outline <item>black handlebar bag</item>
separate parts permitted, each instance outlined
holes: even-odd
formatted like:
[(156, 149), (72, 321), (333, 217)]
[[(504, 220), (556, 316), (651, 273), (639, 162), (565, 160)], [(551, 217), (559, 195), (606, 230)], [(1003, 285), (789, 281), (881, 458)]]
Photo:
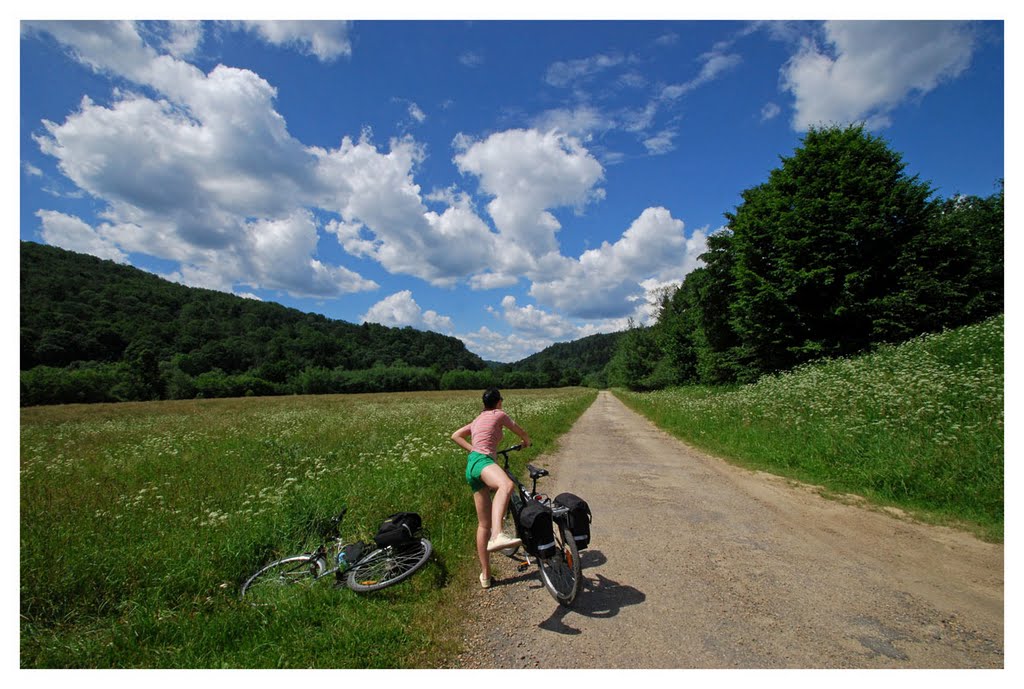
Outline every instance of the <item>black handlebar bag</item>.
[(551, 557), (556, 552), (551, 509), (532, 500), (519, 511), (518, 519), (519, 535), (523, 542), (524, 549), (530, 554), (538, 557), (545, 558)]
[(565, 526), (571, 530), (578, 550), (582, 550), (590, 546), (592, 514), (587, 502), (575, 494), (563, 493), (554, 498), (554, 502), (569, 509), (567, 513), (558, 519), (564, 520)]

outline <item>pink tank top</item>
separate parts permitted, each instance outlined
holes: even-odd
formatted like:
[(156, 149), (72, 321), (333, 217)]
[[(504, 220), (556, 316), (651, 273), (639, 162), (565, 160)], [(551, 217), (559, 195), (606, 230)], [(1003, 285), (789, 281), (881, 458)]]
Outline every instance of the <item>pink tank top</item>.
[(512, 423), (511, 419), (502, 409), (484, 410), (469, 426), (473, 451), (493, 457), (495, 456), (498, 445), (502, 441), (504, 427), (510, 427)]

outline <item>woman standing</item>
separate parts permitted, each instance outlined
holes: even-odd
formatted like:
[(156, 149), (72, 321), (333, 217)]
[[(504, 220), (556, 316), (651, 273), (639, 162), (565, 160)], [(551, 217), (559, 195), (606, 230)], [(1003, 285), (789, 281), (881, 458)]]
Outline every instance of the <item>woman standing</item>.
[(469, 453), (465, 473), (466, 480), (472, 491), (478, 520), (476, 539), (477, 550), (481, 568), (480, 581), (482, 588), (489, 588), (491, 584), (489, 553), (520, 545), (521, 539), (510, 538), (501, 532), (503, 517), (508, 507), (514, 484), (501, 467), (496, 464), (496, 452), (506, 427), (521, 438), (524, 448), (531, 444), (528, 434), (502, 410), (503, 399), (498, 388), (490, 388), (483, 393), (484, 410), (469, 424), (454, 432), (450, 438)]

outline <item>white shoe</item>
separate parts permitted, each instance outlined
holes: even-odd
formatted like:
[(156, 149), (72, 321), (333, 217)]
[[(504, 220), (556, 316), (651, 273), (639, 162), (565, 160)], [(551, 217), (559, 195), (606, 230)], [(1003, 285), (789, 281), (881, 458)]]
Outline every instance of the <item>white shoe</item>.
[(522, 540), (518, 538), (511, 538), (504, 534), (499, 534), (498, 536), (488, 541), (487, 548), (488, 553), (515, 547), (522, 545)]
[(486, 575), (482, 573), (479, 576), (480, 584), (483, 589), (487, 589), (491, 587), (492, 579), (489, 575)]

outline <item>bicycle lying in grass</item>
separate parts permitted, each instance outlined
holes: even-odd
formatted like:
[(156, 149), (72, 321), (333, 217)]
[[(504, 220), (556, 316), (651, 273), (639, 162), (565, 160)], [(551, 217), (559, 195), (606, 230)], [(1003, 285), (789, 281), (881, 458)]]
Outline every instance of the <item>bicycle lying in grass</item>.
[[(340, 525), (348, 509), (343, 509), (328, 525), (325, 542), (312, 552), (286, 557), (264, 566), (246, 580), (241, 587), (241, 596), (244, 600), (258, 604), (272, 602), (283, 588), (305, 588), (330, 577), (340, 585), (342, 581), (352, 590), (358, 592), (375, 591), (402, 582), (425, 565), (433, 550), (430, 540), (416, 534), (418, 527), (409, 529), (407, 537), (396, 543), (384, 545), (378, 542), (376, 546), (359, 542), (344, 544), (340, 537)], [(376, 540), (380, 540), (380, 531)]]
[[(515, 485), (502, 528), (510, 537), (513, 533), (521, 539), (528, 556), (522, 568), (528, 567), (531, 556), (537, 565), (544, 586), (557, 602), (566, 606), (571, 606), (578, 593), (581, 579), (581, 566), (577, 544), (581, 543), (585, 548), (589, 543), (589, 507), (575, 496), (563, 494), (552, 500), (546, 495), (537, 492), (537, 481), (550, 473), (546, 470), (526, 464), (533, 485), (528, 490), (509, 468), (509, 453), (521, 449), (523, 445), (516, 445), (497, 452), (504, 457), (503, 468)], [(562, 504), (563, 495), (580, 501), (582, 508), (574, 504)], [(520, 545), (500, 551), (510, 557), (515, 557)], [(586, 528), (581, 522), (580, 508), (586, 511)], [(574, 533), (573, 528), (577, 523), (580, 536)]]

